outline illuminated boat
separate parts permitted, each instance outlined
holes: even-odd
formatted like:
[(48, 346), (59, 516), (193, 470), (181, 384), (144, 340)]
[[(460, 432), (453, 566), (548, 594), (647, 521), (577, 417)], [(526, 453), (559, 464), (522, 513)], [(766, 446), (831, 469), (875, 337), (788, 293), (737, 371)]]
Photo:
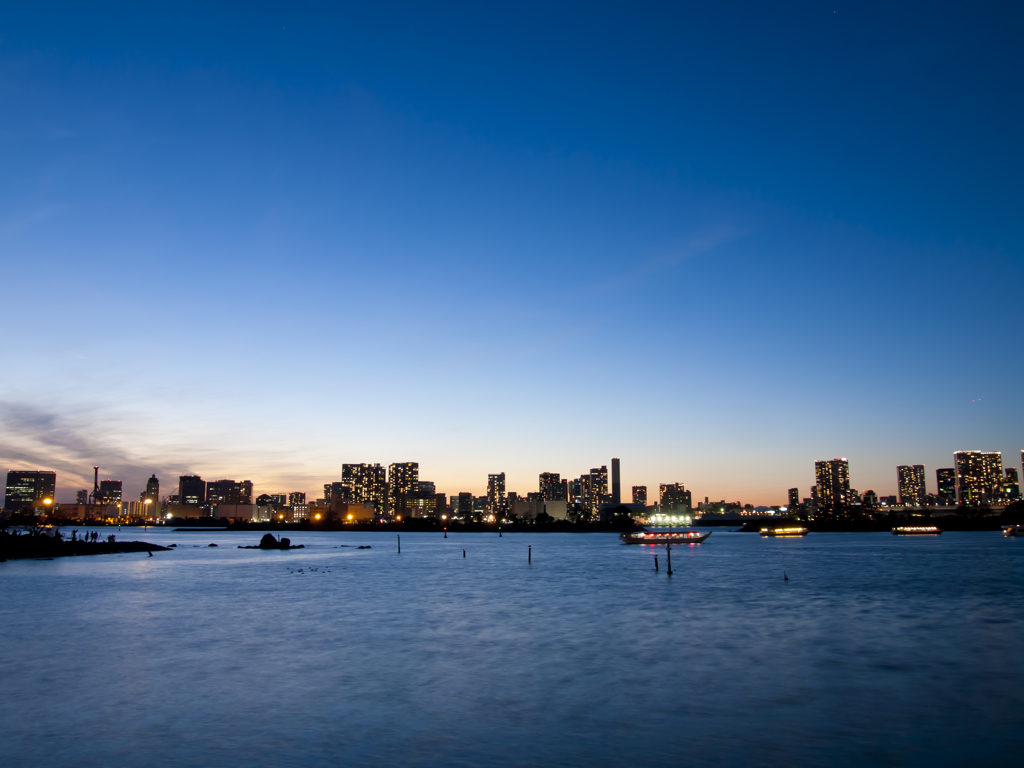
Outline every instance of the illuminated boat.
[(1024, 525), (1009, 525), (1002, 527), (1003, 535), (1009, 537), (1015, 537), (1019, 536), (1024, 537)]
[(942, 533), (941, 529), (935, 526), (900, 526), (892, 529), (893, 535), (938, 535)]
[(642, 531), (620, 534), (620, 540), (625, 544), (649, 544), (656, 545), (668, 543), (685, 544), (699, 544), (709, 537), (712, 532), (702, 533), (696, 531), (674, 532), (661, 532)]
[(766, 537), (801, 537), (809, 534), (809, 529), (804, 527), (789, 526), (791, 527), (761, 528), (760, 535)]

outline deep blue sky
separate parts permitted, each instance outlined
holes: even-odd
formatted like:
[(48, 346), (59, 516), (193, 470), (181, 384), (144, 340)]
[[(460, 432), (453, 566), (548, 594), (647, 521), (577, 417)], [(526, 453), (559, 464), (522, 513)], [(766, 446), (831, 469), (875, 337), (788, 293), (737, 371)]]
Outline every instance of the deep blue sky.
[(3, 274), (0, 466), (57, 468), (64, 499), (97, 462), (133, 496), (152, 471), (169, 487), (182, 472), (253, 479), (259, 490), (316, 490), (348, 461), (421, 461), (421, 474), (449, 493), (483, 490), (487, 472), (507, 471), (510, 490), (532, 491), (541, 470), (573, 475), (621, 456), (624, 485), (684, 482), (698, 496), (779, 503), (793, 484), (809, 492), (815, 459), (847, 456), (854, 486), (893, 494), (897, 463), (926, 463), (930, 485), (956, 449), (1002, 450), (1012, 466), (1024, 446), (1020, 340), (1024, 197), (1022, 7), (1010, 4), (858, 3), (664, 3), (58, 4), (38, 2), (0, 8), (0, 260)]

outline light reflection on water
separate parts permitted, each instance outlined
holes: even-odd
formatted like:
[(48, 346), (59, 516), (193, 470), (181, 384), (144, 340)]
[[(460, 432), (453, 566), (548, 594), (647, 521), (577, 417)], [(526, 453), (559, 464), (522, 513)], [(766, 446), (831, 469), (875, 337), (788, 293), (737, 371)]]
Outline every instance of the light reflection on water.
[(1024, 544), (992, 533), (949, 533), (937, 538), (905, 538), (882, 534), (812, 534), (804, 539), (774, 540), (717, 529), (704, 545), (673, 547), (674, 577), (666, 576), (664, 548), (624, 546), (608, 534), (403, 534), (400, 556), (393, 533), (290, 533), (306, 549), (281, 552), (238, 550), (236, 544), (256, 544), (260, 533), (125, 531), (118, 538), (180, 544), (174, 552), (0, 563), (0, 642), (5, 651), (0, 750), (5, 765), (330, 765), (345, 764), (688, 765), (1017, 765), (1024, 745)]

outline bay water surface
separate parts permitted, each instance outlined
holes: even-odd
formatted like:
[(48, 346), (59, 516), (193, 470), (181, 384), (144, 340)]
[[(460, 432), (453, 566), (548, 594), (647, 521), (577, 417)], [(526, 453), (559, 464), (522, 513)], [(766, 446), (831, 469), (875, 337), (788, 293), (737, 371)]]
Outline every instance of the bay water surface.
[(673, 576), (666, 575), (665, 548), (623, 546), (613, 534), (406, 534), (382, 533), (291, 533), (292, 552), (236, 549), (258, 543), (261, 533), (107, 529), (99, 534), (179, 546), (170, 552), (0, 562), (0, 645), (3, 649), (0, 761), (4, 766), (665, 765), (890, 765), (894, 766), (1019, 765), (1024, 758), (1024, 542), (987, 532), (906, 538), (883, 534), (813, 534), (801, 539), (771, 539), (719, 529), (701, 546), (672, 547)]

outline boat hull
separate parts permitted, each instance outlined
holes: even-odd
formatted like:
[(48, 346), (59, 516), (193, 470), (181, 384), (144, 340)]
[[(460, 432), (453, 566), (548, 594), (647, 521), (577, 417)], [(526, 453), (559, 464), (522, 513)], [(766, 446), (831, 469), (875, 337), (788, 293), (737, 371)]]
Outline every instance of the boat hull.
[(904, 536), (939, 535), (943, 532), (936, 527), (911, 527), (899, 528), (899, 527), (892, 530), (893, 535)]
[(759, 532), (762, 537), (784, 538), (789, 538), (806, 536), (810, 530), (806, 528), (788, 528), (786, 529), (763, 529)]
[(620, 541), (624, 544), (639, 545), (643, 544), (652, 545), (657, 545), (670, 543), (675, 544), (699, 544), (708, 538), (712, 533), (682, 532), (677, 533), (669, 532), (646, 532), (624, 533), (620, 534)]

